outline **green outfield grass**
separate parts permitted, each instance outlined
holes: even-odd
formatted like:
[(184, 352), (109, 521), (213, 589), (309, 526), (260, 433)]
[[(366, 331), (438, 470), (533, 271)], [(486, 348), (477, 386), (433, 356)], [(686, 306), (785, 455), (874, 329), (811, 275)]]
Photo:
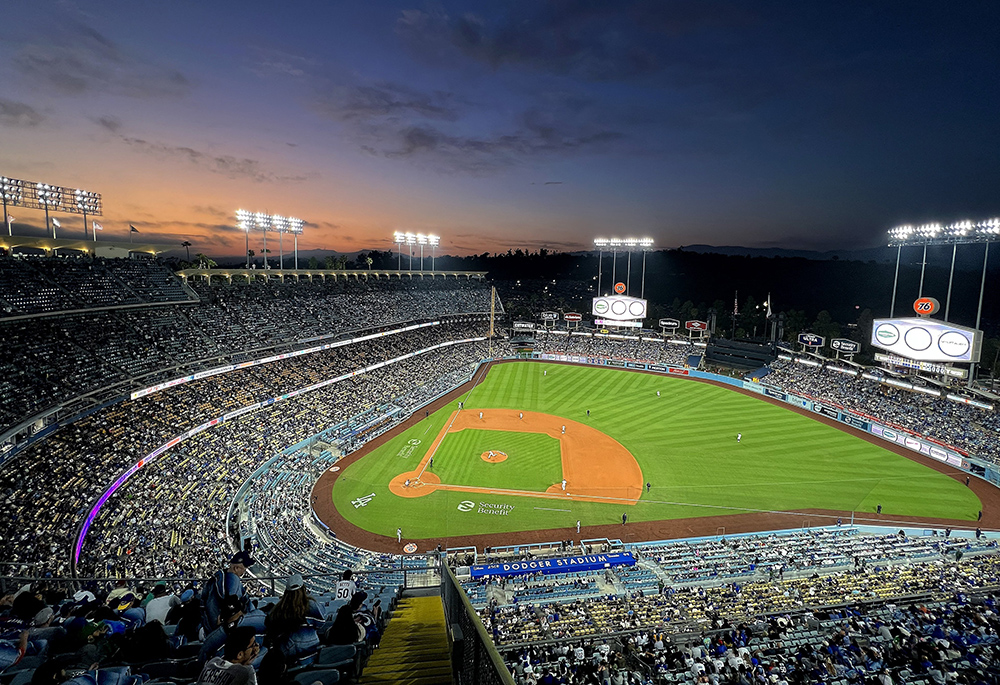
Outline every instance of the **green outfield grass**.
[[(389, 492), (388, 483), (397, 474), (414, 469), (456, 407), (457, 401), (397, 436), (346, 469), (333, 489), (333, 501), (342, 515), (357, 526), (378, 534), (393, 535), (399, 526), (409, 539), (568, 527), (580, 519), (585, 526), (619, 522), (626, 510), (632, 522), (742, 513), (753, 510), (777, 511), (815, 508), (872, 513), (880, 503), (885, 514), (975, 521), (981, 502), (960, 482), (845, 432), (785, 408), (724, 388), (690, 380), (611, 369), (526, 362), (497, 365), (464, 399), (466, 410), (504, 408), (547, 413), (588, 424), (614, 438), (633, 454), (652, 488), (633, 506), (591, 502), (564, 502), (544, 498), (484, 495), (439, 491), (421, 498), (401, 498)], [(540, 491), (561, 480), (558, 441), (543, 435), (467, 430), (448, 435), (435, 457), (433, 471), (444, 483)], [(486, 464), (479, 456), (485, 449), (501, 449), (511, 456), (503, 464)], [(352, 499), (375, 492), (376, 496), (364, 508), (352, 506)]]

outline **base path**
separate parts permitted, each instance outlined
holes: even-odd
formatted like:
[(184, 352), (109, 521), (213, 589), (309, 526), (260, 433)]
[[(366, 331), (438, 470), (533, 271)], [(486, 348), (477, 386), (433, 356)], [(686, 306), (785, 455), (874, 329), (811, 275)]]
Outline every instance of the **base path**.
[[(644, 480), (640, 467), (631, 453), (610, 436), (588, 425), (550, 414), (504, 409), (489, 409), (481, 411), (456, 410), (439, 433), (416, 469), (398, 475), (391, 480), (389, 488), (392, 493), (402, 497), (421, 497), (439, 490), (447, 490), (486, 494), (505, 494), (579, 501), (611, 502), (634, 505), (642, 494)], [(562, 471), (562, 478), (568, 482), (564, 491), (561, 482), (550, 486), (543, 492), (486, 487), (463, 486), (441, 483), (437, 476), (424, 470), (446, 436), (468, 429), (545, 434), (559, 441)]]

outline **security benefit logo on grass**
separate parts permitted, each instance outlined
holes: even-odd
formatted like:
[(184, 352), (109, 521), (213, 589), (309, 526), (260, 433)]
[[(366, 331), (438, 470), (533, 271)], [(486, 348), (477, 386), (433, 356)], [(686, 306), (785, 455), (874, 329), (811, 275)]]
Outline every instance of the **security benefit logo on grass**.
[(505, 516), (510, 514), (516, 505), (501, 503), (495, 503), (479, 502), (478, 507), (476, 502), (468, 500), (463, 500), (458, 505), (458, 510), (464, 512), (470, 512), (475, 511), (481, 514)]

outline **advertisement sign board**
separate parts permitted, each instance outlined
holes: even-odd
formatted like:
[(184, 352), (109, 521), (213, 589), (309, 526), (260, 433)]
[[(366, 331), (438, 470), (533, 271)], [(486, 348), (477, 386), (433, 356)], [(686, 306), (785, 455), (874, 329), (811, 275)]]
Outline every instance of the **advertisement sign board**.
[(694, 320), (690, 320), (685, 322), (685, 327), (687, 330), (708, 331), (708, 323), (704, 321)]
[(599, 319), (594, 319), (594, 323), (599, 326), (613, 326), (629, 328), (642, 328), (642, 321), (613, 320), (609, 319)]
[(534, 330), (535, 325), (532, 322), (516, 321), (513, 324), (513, 330), (523, 330), (527, 331)]
[(632, 566), (637, 562), (630, 553), (606, 553), (583, 556), (515, 561), (476, 565), (470, 567), (471, 577), (476, 578), (485, 576), (502, 577), (538, 573), (546, 574), (563, 573), (579, 571), (588, 571), (623, 565)]
[(821, 348), (825, 343), (825, 337), (817, 335), (813, 333), (803, 332), (798, 335), (798, 343), (806, 347)]
[(658, 325), (663, 328), (670, 329), (676, 329), (680, 327), (680, 321), (676, 319), (670, 318), (663, 318), (665, 319), (660, 319)]
[(839, 338), (831, 340), (830, 347), (834, 350), (849, 354), (854, 354), (860, 352), (861, 347), (859, 342), (848, 339)]
[(565, 313), (563, 317), (565, 321), (572, 322), (578, 322), (582, 321), (582, 315), (579, 313)]
[(592, 307), (592, 314), (606, 319), (621, 320), (632, 320), (645, 318), (647, 310), (647, 300), (625, 296), (607, 296), (593, 298)]
[(982, 331), (957, 326), (940, 321), (923, 318), (900, 318), (898, 319), (876, 319), (873, 323), (871, 344), (912, 360), (928, 362), (978, 362), (980, 358), (982, 339)]
[(965, 369), (928, 362), (916, 361), (893, 355), (889, 355), (877, 353), (873, 356), (876, 361), (886, 363), (897, 366), (935, 373), (956, 378), (966, 378), (969, 372)]
[(557, 321), (559, 318), (559, 313), (551, 311), (541, 312), (541, 320), (546, 322), (551, 321)]

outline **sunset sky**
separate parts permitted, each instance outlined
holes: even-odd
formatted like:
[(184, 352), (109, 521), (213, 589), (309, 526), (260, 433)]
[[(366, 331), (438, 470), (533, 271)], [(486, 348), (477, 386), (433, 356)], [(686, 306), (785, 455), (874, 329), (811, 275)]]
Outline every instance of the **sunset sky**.
[[(298, 216), (308, 221), (299, 249), (388, 249), (395, 229), (437, 233), (444, 253), (460, 254), (516, 248), (587, 249), (597, 235), (649, 235), (663, 248), (696, 243), (819, 249), (875, 246), (894, 224), (994, 216), (1000, 184), (1000, 48), (996, 39), (1000, 2), (761, 2), (580, 0), (508, 2), (232, 1), (4, 0), (0, 36), (0, 175), (84, 188), (104, 194), (104, 239), (126, 239), (130, 222), (151, 242), (194, 242), (194, 250), (216, 255), (242, 254), (244, 237), (235, 227), (236, 208)], [(15, 233), (41, 232), (42, 212), (13, 208)], [(62, 215), (63, 237), (82, 236), (82, 218)]]

